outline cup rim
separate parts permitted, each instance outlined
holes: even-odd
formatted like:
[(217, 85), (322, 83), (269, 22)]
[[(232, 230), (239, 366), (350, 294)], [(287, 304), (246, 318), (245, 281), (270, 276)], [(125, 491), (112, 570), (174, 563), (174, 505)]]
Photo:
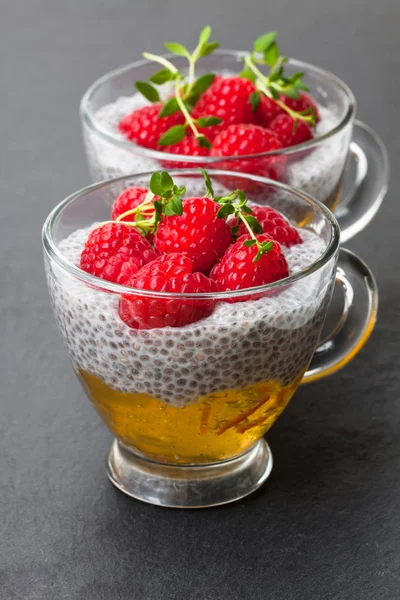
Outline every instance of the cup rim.
[[(55, 206), (48, 216), (42, 228), (42, 242), (44, 250), (49, 258), (55, 261), (59, 267), (75, 278), (95, 288), (123, 295), (137, 295), (155, 298), (180, 298), (198, 300), (214, 299), (219, 300), (244, 297), (254, 293), (262, 293), (284, 287), (304, 278), (320, 269), (337, 253), (340, 243), (340, 229), (336, 218), (326, 206), (308, 194), (284, 184), (267, 178), (223, 170), (213, 170), (211, 176), (245, 177), (255, 182), (267, 184), (296, 196), (318, 210), (324, 216), (331, 226), (331, 237), (324, 251), (317, 260), (301, 271), (293, 274), (281, 280), (261, 286), (231, 291), (200, 293), (179, 293), (151, 291), (118, 284), (99, 278), (84, 271), (64, 257), (53, 239), (53, 229), (57, 218), (67, 206), (79, 198), (83, 198), (88, 194), (119, 182), (128, 181), (141, 177), (151, 177), (152, 171), (122, 176), (97, 183), (85, 187), (72, 194)], [(198, 169), (180, 169), (170, 172), (172, 177), (199, 175)]]
[[(143, 156), (156, 160), (166, 160), (174, 162), (198, 163), (200, 159), (194, 156), (163, 152), (142, 147), (129, 140), (120, 137), (99, 124), (91, 108), (91, 99), (101, 86), (109, 80), (132, 69), (149, 64), (149, 60), (143, 59), (122, 66), (110, 71), (95, 81), (85, 92), (80, 103), (80, 112), (82, 122), (88, 125), (91, 129), (108, 142), (131, 152), (136, 151)], [(356, 111), (356, 100), (353, 93), (346, 83), (332, 73), (322, 68), (300, 60), (289, 58), (287, 62), (302, 71), (311, 71), (333, 81), (336, 86), (344, 93), (348, 101), (347, 110), (338, 124), (322, 135), (297, 145), (279, 150), (240, 156), (240, 160), (271, 156), (290, 155), (300, 151), (313, 148), (341, 131), (350, 121), (354, 120)], [(201, 162), (206, 165), (238, 160), (238, 156), (216, 157), (206, 156), (201, 158)], [(222, 49), (214, 51), (213, 56), (234, 56), (241, 58), (249, 54), (243, 51)], [(180, 58), (170, 53), (162, 55), (169, 60)]]

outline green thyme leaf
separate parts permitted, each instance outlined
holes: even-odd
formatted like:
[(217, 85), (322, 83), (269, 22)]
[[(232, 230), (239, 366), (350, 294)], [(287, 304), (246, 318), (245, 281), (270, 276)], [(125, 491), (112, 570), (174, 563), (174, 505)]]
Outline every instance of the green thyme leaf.
[(254, 73), (249, 69), (246, 67), (245, 67), (240, 74), (240, 77), (246, 79), (247, 79), (252, 82), (255, 83), (256, 79), (256, 77)]
[(223, 122), (223, 119), (213, 116), (208, 116), (206, 117), (201, 117), (195, 122), (201, 127), (207, 127), (217, 125)]
[[(150, 191), (154, 194), (157, 195), (161, 195), (163, 191), (163, 189), (161, 183), (161, 173), (159, 172), (154, 172), (151, 176), (149, 184)], [(156, 204), (156, 202), (153, 203)]]
[[(245, 68), (241, 76), (252, 78), (257, 90), (273, 100), (278, 101), (281, 95), (295, 99), (299, 98), (301, 90), (308, 91), (307, 87), (302, 80), (304, 72), (295, 72), (289, 77), (285, 76), (284, 71), (284, 64), (288, 61), (287, 57), (280, 55), (280, 51), (276, 41), (276, 31), (258, 38), (254, 44), (254, 52), (249, 53), (245, 58)], [(294, 120), (303, 120), (315, 126), (315, 114), (311, 113), (304, 114), (304, 111), (297, 111), (288, 106), (281, 102), (280, 105)], [(268, 74), (264, 74), (258, 67), (258, 63), (264, 64), (269, 66), (270, 70)], [(254, 110), (254, 104), (256, 96), (252, 95), (251, 102)], [(263, 58), (258, 57), (255, 53), (262, 54)]]
[(161, 201), (157, 200), (155, 202), (154, 200), (155, 214), (155, 224), (157, 224), (161, 218), (163, 210), (163, 205)]
[(299, 91), (295, 88), (286, 88), (288, 89), (283, 89), (281, 92), (281, 94), (287, 97), (294, 99), (298, 99), (300, 96)]
[[(211, 85), (215, 78), (214, 73), (206, 73), (196, 79), (194, 73), (195, 64), (200, 57), (211, 53), (219, 46), (219, 42), (209, 42), (212, 30), (210, 26), (206, 26), (201, 30), (198, 43), (192, 54), (186, 47), (177, 42), (165, 42), (165, 47), (174, 54), (186, 58), (189, 62), (189, 77), (179, 71), (173, 63), (165, 57), (150, 53), (144, 53), (143, 57), (162, 65), (162, 68), (150, 77), (150, 81), (158, 86), (166, 82), (174, 81), (174, 98), (170, 98), (165, 101), (159, 113), (160, 117), (165, 117), (180, 111), (183, 115), (185, 124), (173, 127), (164, 134), (159, 140), (160, 145), (165, 146), (177, 143), (183, 139), (189, 126), (200, 146), (210, 148), (211, 144), (207, 137), (199, 132), (196, 126), (196, 120), (192, 117), (191, 113), (201, 94)], [(149, 82), (137, 82), (137, 88), (146, 98), (152, 102), (160, 101), (160, 97), (156, 89)], [(217, 123), (216, 119), (203, 122), (203, 126), (209, 126)]]
[(165, 42), (164, 45), (171, 53), (184, 57), (189, 58), (190, 54), (188, 50), (181, 44), (176, 42)]
[(257, 242), (257, 240), (252, 238), (252, 239), (247, 240), (243, 241), (243, 245), (250, 247), (254, 246)]
[(163, 192), (164, 191), (172, 189), (174, 187), (174, 183), (172, 177), (166, 171), (162, 171), (160, 174), (160, 181)]
[(211, 180), (206, 170), (202, 168), (200, 168), (201, 173), (202, 172), (205, 183), (206, 189), (206, 195), (212, 199), (214, 199), (215, 196)]
[(140, 93), (148, 100), (152, 103), (158, 102), (160, 101), (160, 97), (158, 92), (152, 85), (145, 81), (136, 81), (135, 86), (139, 93)]
[(165, 209), (165, 214), (168, 216), (176, 215), (181, 216), (183, 213), (183, 208), (182, 199), (178, 197), (174, 196), (167, 202)]
[(180, 108), (177, 101), (175, 97), (172, 97), (166, 101), (161, 110), (159, 113), (159, 117), (165, 117), (171, 115), (180, 110)]
[(211, 144), (209, 140), (206, 136), (200, 135), (196, 137), (198, 143), (200, 147), (211, 148)]
[(178, 186), (174, 185), (173, 191), (176, 196), (183, 196), (186, 192), (186, 187), (184, 186)]
[(203, 45), (207, 43), (211, 35), (212, 30), (210, 26), (205, 26), (201, 31), (199, 35), (199, 44)]
[(174, 196), (173, 190), (171, 189), (167, 189), (162, 192), (162, 197), (164, 200), (168, 200)]
[(219, 218), (225, 218), (230, 215), (235, 213), (235, 209), (233, 205), (228, 203), (222, 205), (217, 214), (218, 219)]
[(185, 137), (186, 131), (186, 125), (178, 125), (170, 128), (158, 141), (159, 145), (165, 146), (174, 144), (179, 142)]
[(285, 80), (282, 76), (282, 70), (280, 69), (275, 72), (271, 73), (268, 78), (268, 79), (270, 83), (272, 82), (281, 81), (281, 85), (282, 84), (286, 81)]
[(264, 62), (270, 66), (271, 67), (273, 67), (276, 63), (280, 55), (280, 52), (278, 47), (276, 43), (274, 41), (269, 47), (263, 54), (264, 54)]
[(237, 197), (237, 195), (236, 191), (232, 191), (234, 192), (231, 192), (225, 196), (215, 198), (215, 200), (222, 204), (225, 203), (234, 201)]
[(199, 77), (194, 83), (191, 89), (191, 95), (197, 95), (203, 93), (213, 82), (215, 78), (215, 74), (209, 73), (210, 74), (205, 74)]
[(250, 94), (249, 100), (252, 107), (252, 110), (254, 113), (257, 109), (259, 105), (261, 99), (260, 97), (260, 93), (258, 92), (254, 92)]
[(295, 83), (300, 81), (304, 75), (304, 72), (297, 72), (291, 75), (290, 82), (294, 85)]
[(191, 112), (199, 99), (200, 95), (191, 93), (190, 94), (185, 96), (185, 98), (184, 103), (189, 112)]
[(253, 231), (257, 234), (262, 233), (263, 230), (261, 225), (257, 219), (252, 215), (246, 215), (243, 215), (245, 220), (250, 226)]
[(257, 241), (257, 245), (258, 251), (256, 256), (253, 260), (253, 262), (256, 262), (261, 259), (262, 256), (264, 255), (273, 248), (273, 243), (272, 241), (266, 242), (261, 242), (261, 243)]
[(274, 100), (278, 100), (279, 98), (279, 91), (272, 85), (268, 88), (271, 95)]
[[(196, 103), (198, 98), (197, 99), (193, 99), (191, 96), (190, 98), (185, 100), (184, 105), (185, 103), (185, 106), (189, 112), (190, 114), (193, 109)], [(189, 101), (190, 99), (190, 103)]]
[(151, 74), (150, 81), (155, 84), (158, 85), (164, 84), (165, 82), (174, 80), (176, 78), (176, 74), (169, 70), (170, 69), (165, 68), (158, 71), (152, 75)]
[(254, 45), (254, 51), (261, 54), (265, 53), (268, 49), (274, 42), (276, 38), (278, 33), (276, 32), (270, 32), (260, 36), (260, 37), (255, 40)]
[(199, 53), (199, 57), (203, 57), (208, 55), (210, 54), (220, 46), (220, 42), (211, 42), (202, 46)]

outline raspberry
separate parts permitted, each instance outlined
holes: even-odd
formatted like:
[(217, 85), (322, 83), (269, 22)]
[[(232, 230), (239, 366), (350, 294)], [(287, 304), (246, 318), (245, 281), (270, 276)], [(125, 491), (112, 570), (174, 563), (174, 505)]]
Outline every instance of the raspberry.
[[(211, 314), (215, 304), (215, 300), (187, 299), (180, 298), (172, 299), (127, 294), (120, 297), (119, 305), (119, 316), (129, 327), (137, 329), (147, 329), (168, 327), (180, 327), (197, 321)], [(187, 257), (179, 254), (171, 254), (162, 256), (147, 264), (129, 279), (126, 285), (139, 289), (171, 293), (194, 294), (216, 292), (217, 288), (216, 284), (202, 273), (192, 273), (193, 262)]]
[(158, 141), (163, 134), (173, 126), (184, 124), (184, 116), (180, 111), (165, 117), (159, 117), (159, 113), (162, 107), (162, 103), (157, 103), (138, 109), (121, 119), (118, 126), (120, 131), (130, 140), (135, 142), (140, 146), (153, 149), (158, 149)]
[(270, 130), (274, 132), (284, 147), (294, 146), (307, 141), (313, 138), (312, 128), (303, 120), (294, 120), (289, 114), (280, 114), (270, 124)]
[[(122, 214), (135, 208), (144, 202), (148, 191), (147, 189), (138, 187), (131, 187), (124, 190), (116, 200), (113, 205), (111, 219), (115, 220)], [(149, 218), (155, 212), (150, 202), (148, 207), (153, 209), (151, 213), (149, 209)], [(132, 216), (128, 216), (120, 221), (131, 221), (133, 220)]]
[(253, 113), (253, 117), (252, 121), (256, 124), (261, 126), (265, 128), (268, 128), (271, 121), (277, 116), (283, 112), (283, 109), (272, 99), (268, 97), (263, 94), (260, 94), (260, 101), (255, 112)]
[(216, 217), (221, 206), (207, 197), (196, 197), (183, 200), (183, 216), (174, 215), (163, 218), (155, 234), (154, 245), (161, 254), (181, 253), (193, 260), (193, 270), (207, 272), (218, 260), (233, 240), (229, 226), (225, 219)]
[[(188, 135), (181, 141), (173, 145), (160, 147), (160, 150), (174, 154), (199, 157), (208, 156), (210, 152), (208, 148), (204, 147), (201, 147), (195, 137)], [(189, 162), (183, 161), (181, 162), (167, 161), (161, 161), (166, 168), (185, 168), (200, 167), (204, 165), (200, 162)]]
[[(276, 241), (283, 245), (289, 247), (296, 244), (301, 244), (302, 240), (296, 228), (292, 227), (283, 215), (268, 206), (251, 206), (252, 213), (257, 219), (261, 225), (263, 230), (263, 233), (268, 234)], [(240, 223), (238, 232), (240, 236), (248, 232), (243, 222)], [(237, 219), (233, 219), (229, 222), (232, 226), (237, 225)]]
[[(135, 208), (144, 202), (148, 191), (147, 189), (138, 187), (130, 187), (123, 191), (121, 195), (116, 200), (113, 205), (111, 219), (115, 220), (122, 214)], [(154, 208), (152, 204), (158, 198), (156, 195), (152, 202), (149, 202), (143, 215), (144, 218), (150, 219), (154, 214)], [(123, 217), (121, 222), (128, 221), (134, 221), (135, 219), (134, 215)], [(149, 242), (152, 242), (154, 235), (147, 232), (146, 237)]]
[(252, 108), (249, 99), (250, 94), (255, 91), (254, 85), (248, 80), (236, 76), (228, 77), (217, 76), (207, 90), (203, 93), (192, 111), (193, 118), (198, 119), (199, 117), (214, 116), (224, 120), (218, 125), (198, 129), (212, 141), (220, 132), (232, 124), (249, 123), (252, 119)]
[(311, 107), (313, 109), (316, 121), (317, 123), (319, 120), (319, 116), (318, 109), (316, 104), (313, 100), (308, 94), (301, 92), (298, 99), (291, 98), (284, 96), (280, 98), (285, 105), (296, 112), (302, 112), (307, 110)]
[(271, 241), (273, 246), (254, 263), (258, 250), (256, 245), (248, 247), (242, 243), (250, 238), (249, 234), (245, 234), (238, 239), (236, 243), (229, 247), (227, 251), (221, 260), (211, 271), (210, 276), (217, 284), (218, 288), (222, 291), (245, 289), (263, 285), (280, 280), (288, 276), (288, 265), (278, 242), (272, 240), (271, 236), (267, 234), (260, 234), (255, 237), (260, 242), (264, 242)]
[[(218, 135), (214, 141), (211, 150), (211, 155), (218, 157), (238, 156), (256, 154), (275, 151), (281, 149), (282, 145), (277, 136), (272, 132), (254, 124), (241, 124), (239, 125), (232, 125)], [(284, 156), (280, 155), (273, 156), (248, 158), (235, 161), (222, 162), (218, 164), (218, 168), (259, 175), (276, 180), (283, 180), (285, 176), (285, 170), (286, 160)], [(246, 186), (246, 191), (251, 191), (252, 185), (250, 181)], [(232, 187), (229, 182), (225, 180), (225, 185)], [(237, 183), (233, 182), (233, 187), (237, 187)]]
[(100, 278), (119, 284), (123, 284), (146, 263), (155, 259), (157, 255), (150, 245), (148, 241), (133, 228), (121, 223), (108, 223), (93, 230), (90, 234), (81, 255), (80, 268), (85, 271)]

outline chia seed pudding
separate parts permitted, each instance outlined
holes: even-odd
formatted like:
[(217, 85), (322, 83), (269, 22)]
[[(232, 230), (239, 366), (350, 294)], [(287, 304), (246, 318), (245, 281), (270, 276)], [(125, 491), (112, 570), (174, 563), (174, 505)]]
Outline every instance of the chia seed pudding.
[[(192, 324), (177, 328), (165, 327), (160, 329), (142, 330), (131, 329), (119, 318), (118, 311), (119, 295), (92, 286), (71, 276), (53, 263), (46, 266), (50, 293), (60, 331), (67, 344), (74, 368), (96, 376), (113, 389), (123, 392), (146, 393), (168, 404), (181, 407), (194, 402), (202, 396), (267, 380), (276, 380), (283, 386), (288, 385), (306, 369), (316, 345), (332, 290), (332, 273), (323, 268), (277, 291), (266, 293), (257, 299), (234, 303), (219, 301), (211, 315)], [(288, 262), (290, 275), (302, 271), (316, 261), (326, 249), (326, 243), (317, 234), (306, 229), (300, 229), (303, 244), (282, 249)], [(78, 266), (81, 251), (91, 228), (76, 230), (59, 243), (59, 249), (68, 261)]]
[[(99, 133), (84, 127), (84, 142), (92, 180), (97, 181), (142, 172), (160, 170), (160, 162), (146, 154), (140, 146), (127, 141), (118, 129), (118, 124), (122, 117), (149, 103), (138, 93), (131, 96), (122, 96), (113, 103), (102, 106), (95, 114), (96, 123), (99, 128), (119, 140), (129, 143), (131, 148), (125, 149), (100, 136)], [(287, 155), (286, 177), (285, 182), (294, 187), (312, 195), (332, 208), (336, 204), (350, 140), (351, 130), (326, 140), (311, 150), (292, 152)], [(340, 121), (340, 115), (335, 108), (318, 105), (320, 119), (316, 125), (315, 136), (316, 140), (336, 127)], [(228, 167), (235, 171), (235, 160)], [(176, 158), (172, 157), (171, 169)], [(213, 168), (212, 162), (206, 168)], [(219, 168), (216, 162), (214, 168)], [(192, 166), (196, 167), (195, 161)]]

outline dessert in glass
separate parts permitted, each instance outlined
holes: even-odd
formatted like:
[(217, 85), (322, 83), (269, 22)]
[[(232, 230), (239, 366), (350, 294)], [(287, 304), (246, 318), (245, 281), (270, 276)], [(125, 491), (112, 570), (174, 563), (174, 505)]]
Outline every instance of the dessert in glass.
[[(75, 371), (89, 399), (115, 437), (108, 459), (108, 476), (124, 492), (143, 501), (170, 507), (200, 507), (228, 503), (250, 494), (266, 480), (272, 468), (272, 454), (263, 437), (287, 405), (300, 383), (317, 379), (345, 365), (362, 347), (375, 325), (378, 291), (368, 267), (352, 253), (339, 248), (339, 228), (335, 218), (322, 203), (281, 183), (251, 175), (215, 170), (208, 172), (192, 169), (139, 174), (98, 183), (71, 195), (53, 210), (42, 229), (46, 274), (56, 319)], [(321, 330), (327, 313), (335, 281), (342, 287), (346, 301), (340, 325), (318, 349)]]
[(280, 181), (314, 196), (336, 213), (341, 229), (343, 243), (368, 224), (380, 206), (387, 189), (389, 168), (386, 150), (376, 133), (359, 121), (355, 121), (356, 101), (349, 87), (334, 75), (316, 66), (282, 56), (277, 45), (275, 32), (259, 37), (250, 53), (217, 49), (218, 43), (210, 41), (211, 29), (206, 27), (200, 34), (199, 42), (193, 52), (174, 42), (166, 43), (167, 49), (173, 53), (164, 57), (144, 52), (145, 60), (122, 67), (102, 77), (87, 90), (81, 102), (81, 117), (85, 149), (92, 179), (97, 181), (129, 174), (162, 169), (193, 168), (222, 169), (259, 175)]

